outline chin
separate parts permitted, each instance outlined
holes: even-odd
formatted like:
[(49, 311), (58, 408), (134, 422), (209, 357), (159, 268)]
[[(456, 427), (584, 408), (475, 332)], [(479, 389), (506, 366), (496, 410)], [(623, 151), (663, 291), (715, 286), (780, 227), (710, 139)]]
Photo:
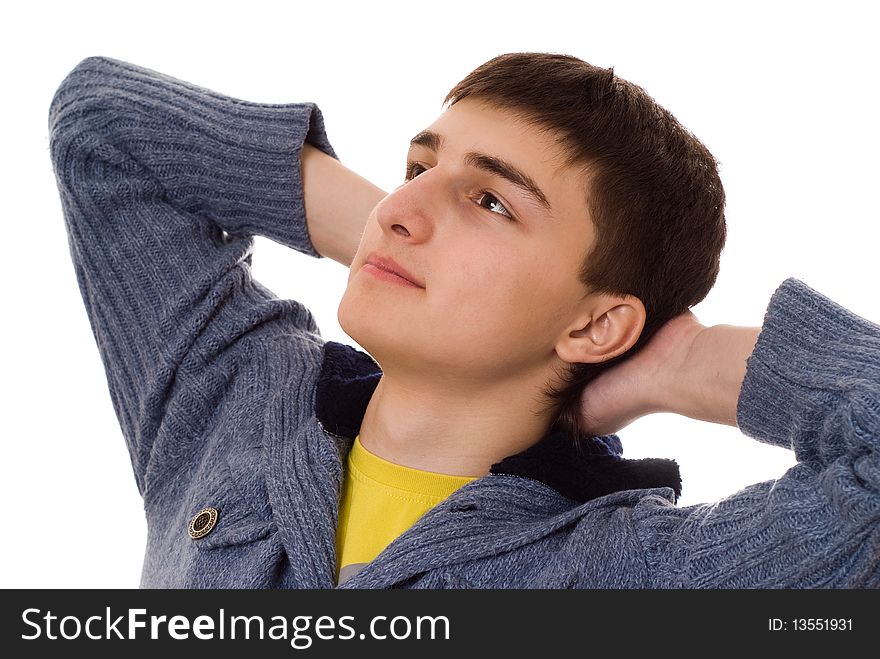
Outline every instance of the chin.
[(349, 289), (341, 300), (337, 310), (337, 320), (342, 330), (380, 364), (406, 362), (416, 352), (407, 340), (413, 336), (413, 328), (411, 323), (400, 322), (398, 318), (391, 318), (384, 307), (380, 310), (370, 296), (363, 295)]
[(356, 314), (352, 308), (354, 304), (351, 293), (351, 285), (349, 284), (339, 303), (337, 310), (337, 320), (343, 331), (353, 339), (357, 340), (353, 335), (355, 325), (354, 321)]
[(377, 311), (376, 302), (349, 285), (338, 306), (337, 313), (337, 320), (342, 330), (350, 337), (369, 352), (369, 345), (377, 342), (383, 343), (383, 335), (393, 331), (386, 313)]

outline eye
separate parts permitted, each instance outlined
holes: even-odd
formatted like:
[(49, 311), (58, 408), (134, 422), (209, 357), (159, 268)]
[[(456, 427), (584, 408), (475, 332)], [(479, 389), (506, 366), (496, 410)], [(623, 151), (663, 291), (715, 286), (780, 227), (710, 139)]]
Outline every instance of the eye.
[(420, 168), (423, 172), (425, 169), (422, 165), (418, 163), (413, 162), (407, 164), (405, 175), (405, 181), (408, 181), (417, 176), (416, 170)]
[[(477, 204), (492, 213), (505, 217), (511, 221), (515, 221), (515, 219), (510, 211), (499, 201), (497, 197), (488, 191), (482, 190), (479, 194)], [(407, 164), (405, 175), (405, 182), (411, 180), (427, 169), (424, 166), (416, 162), (412, 162)], [(484, 205), (485, 201), (489, 205)]]
[[(512, 221), (514, 219), (512, 215), (507, 209), (492, 193), (485, 191), (481, 191), (478, 203), (481, 207), (485, 208), (491, 212), (502, 215)], [(496, 211), (491, 208), (484, 205), (483, 201), (488, 199), (489, 204), (495, 208), (500, 208), (501, 212)]]

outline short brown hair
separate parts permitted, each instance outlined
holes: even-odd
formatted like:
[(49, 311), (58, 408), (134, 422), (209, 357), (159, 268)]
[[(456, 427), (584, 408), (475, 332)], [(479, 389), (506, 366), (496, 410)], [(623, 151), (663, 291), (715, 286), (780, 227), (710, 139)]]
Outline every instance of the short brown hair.
[(639, 86), (615, 76), (613, 68), (603, 69), (570, 55), (535, 52), (520, 52), (499, 55), (473, 70), (446, 95), (444, 106), (471, 96), (514, 115), (557, 136), (567, 166), (579, 166), (590, 173), (589, 190), (585, 184), (585, 199), (596, 233), (596, 242), (584, 257), (578, 276), (588, 293), (633, 295), (643, 302), (647, 317), (641, 334), (631, 350), (601, 364), (571, 364), (560, 377), (561, 385), (544, 389), (550, 408), (557, 410), (554, 425), (580, 438), (587, 436), (581, 429), (580, 395), (585, 385), (606, 369), (636, 353), (664, 323), (704, 299), (716, 281), (726, 236), (725, 197), (716, 160), (705, 146)]

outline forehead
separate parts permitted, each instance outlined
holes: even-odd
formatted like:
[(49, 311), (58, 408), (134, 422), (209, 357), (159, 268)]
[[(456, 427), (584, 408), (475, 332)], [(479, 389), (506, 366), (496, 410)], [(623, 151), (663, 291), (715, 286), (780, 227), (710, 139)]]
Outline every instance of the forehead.
[(563, 164), (563, 152), (557, 143), (559, 136), (536, 126), (507, 109), (496, 107), (484, 100), (467, 97), (446, 109), (427, 129), (444, 137), (444, 148), (461, 153), (470, 150), (475, 150), (508, 160), (515, 161), (526, 169), (544, 168), (561, 169)]

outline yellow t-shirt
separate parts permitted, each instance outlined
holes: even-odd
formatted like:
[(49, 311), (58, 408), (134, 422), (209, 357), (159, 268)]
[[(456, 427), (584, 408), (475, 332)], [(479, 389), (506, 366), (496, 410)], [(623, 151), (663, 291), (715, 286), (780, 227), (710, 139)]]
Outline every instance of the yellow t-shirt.
[(337, 580), (341, 583), (356, 573), (379, 554), (390, 543), (409, 528), (426, 512), (475, 477), (454, 476), (414, 469), (389, 462), (367, 451), (361, 443), (358, 434), (347, 459), (336, 539), (337, 557)]

